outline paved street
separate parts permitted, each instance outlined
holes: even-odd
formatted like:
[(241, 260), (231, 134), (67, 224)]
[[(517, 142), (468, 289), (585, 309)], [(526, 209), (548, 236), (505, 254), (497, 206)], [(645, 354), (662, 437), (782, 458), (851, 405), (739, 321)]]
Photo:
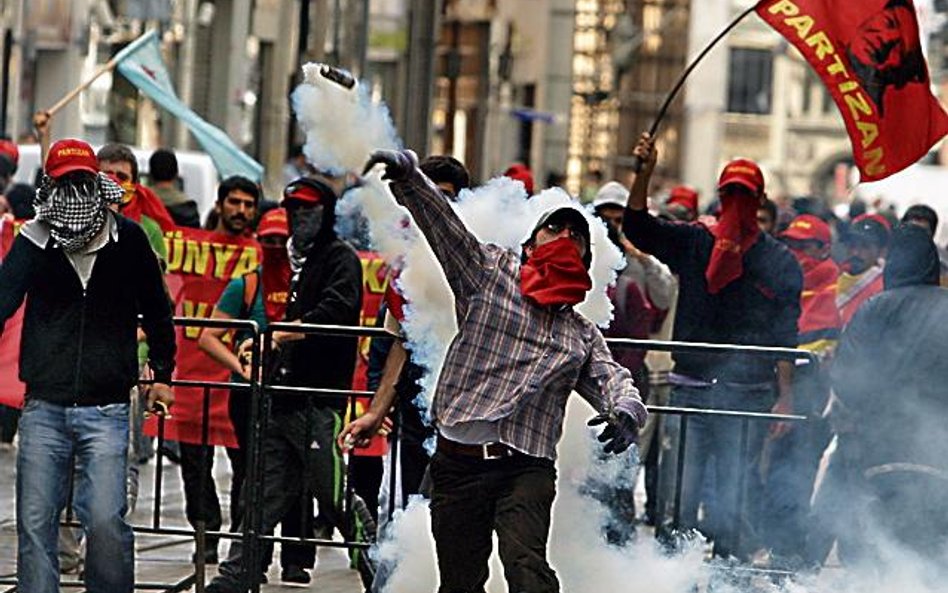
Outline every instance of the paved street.
[[(193, 541), (187, 538), (138, 534), (136, 538), (136, 570), (138, 583), (177, 583), (191, 574), (190, 556), (193, 550)], [(321, 549), (313, 582), (309, 587), (281, 585), (279, 581), (280, 569), (277, 561), (268, 574), (271, 584), (261, 587), (262, 591), (319, 591), (323, 593), (350, 593), (362, 591), (357, 573), (348, 569), (348, 563), (343, 551), (335, 549)], [(12, 578), (15, 574), (16, 535), (14, 510), (15, 506), (15, 451), (0, 451), (0, 580)], [(184, 516), (184, 501), (179, 469), (176, 465), (165, 462), (162, 504), (162, 526), (188, 528)], [(142, 468), (141, 495), (135, 512), (131, 518), (133, 525), (150, 525), (154, 496), (154, 477), (155, 461)], [(215, 474), (224, 512), (229, 509), (229, 465), (225, 455), (219, 451), (215, 463)], [(208, 567), (208, 578), (215, 573), (217, 567)], [(222, 542), (220, 552), (224, 556), (227, 544)], [(76, 587), (64, 587), (63, 591), (76, 592)], [(0, 591), (7, 591), (11, 585), (0, 585)], [(63, 579), (74, 580), (75, 576), (67, 576)], [(229, 519), (225, 516), (224, 525), (229, 524)]]

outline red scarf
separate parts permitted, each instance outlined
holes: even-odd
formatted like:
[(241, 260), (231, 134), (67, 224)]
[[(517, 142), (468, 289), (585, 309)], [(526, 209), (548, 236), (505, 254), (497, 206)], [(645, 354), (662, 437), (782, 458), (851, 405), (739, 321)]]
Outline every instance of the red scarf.
[(521, 267), (521, 291), (524, 297), (542, 307), (564, 305), (574, 305), (580, 303), (593, 285), (575, 244), (566, 236), (536, 247), (530, 257)]
[(843, 326), (836, 303), (837, 281), (840, 271), (833, 259), (820, 260), (806, 255), (798, 251), (793, 251), (804, 273), (804, 283), (801, 298), (801, 313), (798, 324), (802, 344), (811, 341), (808, 336), (812, 336), (813, 332), (826, 332), (826, 330), (838, 330)]
[(757, 240), (761, 232), (757, 224), (756, 216), (759, 205), (757, 200), (744, 196), (723, 195), (721, 199), (722, 208), (718, 223), (709, 229), (715, 239), (710, 258), (705, 274), (709, 293), (716, 294), (733, 281), (741, 277), (743, 270), (743, 256)]
[(150, 189), (140, 184), (135, 184), (135, 196), (126, 204), (121, 207), (120, 213), (124, 216), (140, 223), (143, 214), (155, 220), (163, 232), (172, 231), (177, 227), (160, 198)]
[(284, 320), (287, 305), (289, 288), (291, 276), (291, 270), (287, 248), (263, 247), (262, 284), (263, 298), (267, 321), (272, 322)]

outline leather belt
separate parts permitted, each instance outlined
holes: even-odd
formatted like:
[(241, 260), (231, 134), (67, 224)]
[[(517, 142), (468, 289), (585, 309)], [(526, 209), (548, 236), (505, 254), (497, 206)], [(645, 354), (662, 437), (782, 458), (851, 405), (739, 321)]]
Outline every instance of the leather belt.
[(449, 454), (475, 458), (483, 460), (497, 460), (512, 457), (521, 454), (517, 451), (502, 443), (489, 443), (477, 445), (463, 444), (452, 441), (438, 434), (437, 445), (438, 450)]

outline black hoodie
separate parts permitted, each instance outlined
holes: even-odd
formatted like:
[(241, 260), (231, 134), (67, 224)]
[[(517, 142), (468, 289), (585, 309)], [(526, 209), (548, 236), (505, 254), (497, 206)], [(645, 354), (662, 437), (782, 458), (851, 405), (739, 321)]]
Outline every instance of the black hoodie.
[[(335, 220), (335, 200), (326, 204), (321, 229), (313, 245), (308, 252), (298, 279), (291, 287), (286, 316), (287, 321), (299, 320), (307, 324), (357, 326), (360, 322), (363, 283), (361, 262), (355, 250), (347, 243), (338, 238), (334, 230)], [(318, 334), (314, 334), (300, 341), (286, 343), (283, 347), (283, 385), (335, 389), (351, 389), (357, 354), (357, 338)], [(307, 402), (305, 397), (289, 394), (274, 397), (274, 410), (300, 409)], [(345, 407), (345, 398), (332, 400), (322, 399), (340, 410)]]
[(862, 305), (843, 332), (831, 372), (834, 392), (849, 413), (854, 415), (856, 430), (854, 434), (866, 468), (894, 462), (918, 463), (948, 469), (948, 441), (944, 422), (948, 415), (948, 399), (945, 395), (945, 387), (948, 383), (948, 358), (944, 353), (948, 340), (948, 291), (937, 286), (939, 265), (936, 249), (928, 233), (919, 227), (904, 225), (893, 233), (884, 274), (885, 290)]

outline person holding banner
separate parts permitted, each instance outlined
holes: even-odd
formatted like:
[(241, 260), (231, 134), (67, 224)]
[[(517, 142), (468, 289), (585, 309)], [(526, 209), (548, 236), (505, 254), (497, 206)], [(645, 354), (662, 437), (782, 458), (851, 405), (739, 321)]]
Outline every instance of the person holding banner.
[(149, 363), (156, 377), (147, 397), (150, 410), (159, 403), (169, 407), (175, 398), (169, 384), (174, 366), (175, 345), (172, 312), (157, 261), (140, 226), (108, 209), (122, 198), (123, 190), (100, 171), (93, 149), (82, 140), (66, 139), (52, 145), (36, 199), (37, 219), (24, 224), (0, 270), (0, 323), (5, 322), (28, 296), (20, 349), (20, 378), (27, 384), (17, 465), (18, 590), (28, 593), (51, 593), (59, 591), (57, 547), (58, 519), (66, 503), (74, 456), (78, 467), (74, 505), (88, 540), (85, 580), (89, 590), (132, 593), (134, 578), (133, 532), (124, 519), (126, 508), (126, 462), (129, 428), (129, 391), (138, 382), (137, 333), (140, 313), (149, 346)]
[[(643, 170), (634, 177), (623, 223), (623, 232), (636, 247), (654, 255), (679, 276), (680, 289), (673, 338), (679, 341), (786, 347), (796, 347), (803, 277), (800, 266), (786, 247), (758, 227), (756, 212), (766, 196), (764, 177), (756, 162), (737, 158), (726, 165), (719, 176), (718, 193), (722, 207), (716, 225), (667, 223), (651, 215), (647, 209), (648, 184), (657, 159), (651, 135), (643, 133), (633, 153), (645, 162)], [(683, 528), (697, 528), (699, 503), (705, 502), (705, 530), (714, 542), (714, 553), (721, 557), (750, 555), (753, 542), (736, 532), (745, 524), (756, 524), (753, 497), (746, 502), (750, 521), (743, 521), (740, 486), (743, 476), (752, 478), (755, 461), (742, 455), (740, 430), (727, 418), (698, 416), (688, 420), (681, 507)], [(676, 353), (671, 401), (674, 406), (744, 411), (786, 413), (792, 410), (792, 363), (761, 357)], [(759, 422), (750, 424), (747, 451), (758, 452), (767, 437)], [(708, 467), (715, 471), (715, 487), (712, 500), (700, 501), (701, 487)], [(771, 425), (771, 438), (778, 439), (791, 429), (784, 422)]]
[[(186, 504), (186, 516), (190, 524), (197, 529), (198, 521), (205, 521), (207, 531), (219, 531), (222, 525), (222, 514), (213, 474), (213, 447), (208, 447), (208, 463), (202, 464), (202, 445), (189, 439), (180, 439), (180, 465)], [(260, 189), (258, 185), (245, 177), (233, 176), (222, 181), (218, 188), (218, 197), (215, 208), (219, 215), (215, 232), (233, 238), (246, 237), (252, 239), (251, 223), (255, 219), (260, 198)], [(218, 561), (218, 538), (209, 536), (206, 540), (205, 563), (214, 564)], [(201, 487), (202, 473), (204, 481), (203, 496)], [(219, 295), (215, 293), (213, 303)], [(200, 426), (200, 417), (196, 421)]]

